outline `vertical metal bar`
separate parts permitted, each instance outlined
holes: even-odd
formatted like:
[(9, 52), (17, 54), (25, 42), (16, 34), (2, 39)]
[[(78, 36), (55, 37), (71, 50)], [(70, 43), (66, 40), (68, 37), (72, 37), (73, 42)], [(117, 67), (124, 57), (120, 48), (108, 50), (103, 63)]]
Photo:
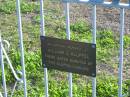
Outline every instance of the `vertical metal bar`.
[(94, 5), (93, 8), (93, 13), (92, 11), (93, 15), (93, 19), (92, 23), (93, 29), (93, 41), (92, 41), (95, 45), (96, 43), (96, 5)]
[(123, 73), (123, 47), (124, 43), (123, 39), (124, 35), (124, 17), (125, 13), (124, 8), (121, 8), (120, 11), (120, 52), (119, 65), (119, 80), (118, 87), (119, 85), (118, 93), (118, 97), (122, 97), (122, 87)]
[(13, 88), (12, 93), (11, 91), (11, 96), (9, 97), (13, 97), (14, 92), (16, 88), (18, 81), (16, 81)]
[(66, 17), (66, 27), (67, 39), (70, 40), (70, 22), (69, 9), (69, 3), (66, 3), (66, 8), (65, 6), (66, 10), (65, 9)]
[(40, 0), (40, 13), (41, 21), (40, 19), (41, 27), (41, 36), (45, 36), (45, 27), (44, 14), (44, 4), (43, 0)]
[(3, 82), (2, 80), (3, 84), (4, 92), (4, 97), (7, 97), (7, 92), (6, 85), (6, 81), (5, 77), (4, 68), (3, 56), (2, 45), (2, 40), (0, 35), (0, 63), (2, 71), (2, 78)]
[(20, 0), (16, 0), (16, 7), (17, 11), (18, 25), (19, 39), (20, 45), (21, 59), (22, 70), (22, 74), (23, 76), (22, 77), (24, 85), (24, 97), (27, 97), (27, 91), (26, 80), (25, 67), (24, 54), (23, 40), (22, 26), (21, 16), (20, 5)]
[(0, 97), (3, 97), (1, 91), (0, 93)]
[[(41, 23), (41, 36), (45, 36), (45, 27), (44, 14), (44, 4), (43, 0), (40, 0), (40, 13), (41, 21), (40, 19)], [(48, 77), (47, 68), (44, 68), (44, 78), (45, 82), (44, 80), (45, 84), (45, 97), (49, 97), (48, 88)]]
[[(93, 43), (96, 44), (96, 5), (93, 6), (93, 12), (92, 10), (93, 16), (92, 26), (93, 28)], [(92, 80), (92, 97), (96, 97), (96, 77), (93, 77)]]
[(44, 68), (44, 73), (45, 85), (45, 97), (49, 97), (48, 90), (48, 77), (47, 68)]
[[(66, 11), (65, 9), (66, 17), (66, 27), (67, 39), (70, 40), (70, 22), (69, 9), (69, 3), (66, 3), (66, 8), (65, 6)], [(69, 82), (69, 96), (72, 97), (73, 96), (72, 89), (72, 73), (70, 73), (68, 74)]]

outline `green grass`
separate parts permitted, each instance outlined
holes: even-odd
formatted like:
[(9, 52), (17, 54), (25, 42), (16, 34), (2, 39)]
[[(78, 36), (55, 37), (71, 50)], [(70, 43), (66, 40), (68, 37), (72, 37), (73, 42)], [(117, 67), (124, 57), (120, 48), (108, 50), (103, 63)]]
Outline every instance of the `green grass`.
[[(40, 36), (40, 24), (39, 7), (39, 3), (35, 2), (29, 2), (24, 0), (21, 2), (22, 22), (23, 31), (24, 39), (25, 59), (27, 79), (28, 93), (28, 97), (42, 97), (44, 94), (44, 70), (42, 65), (41, 64), (40, 39), (39, 34)], [(21, 70), (19, 49), (17, 23), (17, 18), (15, 12), (15, 0), (0, 0), (0, 33), (2, 33), (3, 39), (7, 39), (10, 43), (11, 44), (11, 48), (9, 49), (8, 53), (13, 64), (16, 70)], [(117, 70), (118, 64), (118, 59), (114, 59), (119, 55), (118, 48), (119, 50), (119, 35), (117, 32), (116, 35), (111, 31), (107, 29), (102, 29), (104, 30), (98, 30), (97, 35), (97, 65), (106, 64), (112, 68)], [(45, 31), (47, 36), (55, 37), (64, 39), (66, 38), (65, 21), (65, 17), (59, 15), (61, 15), (62, 11), (59, 5), (57, 4), (53, 5), (47, 0), (45, 2), (46, 11), (45, 20)], [(101, 70), (102, 72), (97, 74), (97, 97), (117, 97), (118, 84), (117, 78), (117, 74), (110, 76), (111, 74), (108, 73), (108, 71)], [(68, 97), (68, 86), (67, 73), (54, 70), (49, 70), (49, 91), (50, 97)], [(92, 42), (92, 35), (91, 31), (92, 31), (91, 27), (88, 23), (84, 22), (84, 19), (81, 19), (81, 20), (71, 24), (71, 40), (86, 42)], [(75, 74), (74, 73), (73, 80), (73, 90), (74, 97), (91, 97), (92, 95), (92, 89), (91, 78)], [(15, 81), (15, 80), (8, 66), (6, 60), (5, 63), (6, 73), (6, 77), (9, 93), (9, 95), (12, 89), (12, 85)], [(13, 97), (22, 97), (23, 95), (23, 87), (21, 86), (17, 86), (17, 88), (15, 92)], [(125, 49), (126, 51), (129, 46), (130, 48), (130, 40), (129, 35), (125, 35), (124, 37)], [(128, 94), (129, 83), (129, 79), (127, 82), (123, 81), (123, 94)], [(127, 60), (124, 65), (126, 66), (130, 63)], [(0, 84), (1, 82), (1, 68), (0, 70)], [(124, 52), (125, 56), (129, 53)], [(0, 86), (0, 91), (2, 91), (2, 89)], [(57, 18), (57, 16), (60, 16), (60, 17)]]
[[(0, 12), (6, 13), (7, 14), (11, 14), (16, 12), (16, 1), (14, 0), (9, 0), (11, 1), (5, 0), (6, 1), (1, 1), (0, 7), (1, 6), (0, 8)], [(39, 12), (39, 8), (40, 9), (38, 5), (40, 5), (34, 2), (30, 2), (25, 0), (22, 0), (21, 3), (21, 11), (22, 13), (35, 12)]]

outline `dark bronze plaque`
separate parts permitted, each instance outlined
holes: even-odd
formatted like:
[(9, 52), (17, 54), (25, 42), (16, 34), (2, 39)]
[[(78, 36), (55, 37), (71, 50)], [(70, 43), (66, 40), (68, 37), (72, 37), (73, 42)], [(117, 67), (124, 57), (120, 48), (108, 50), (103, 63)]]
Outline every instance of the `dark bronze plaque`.
[(55, 69), (68, 72), (76, 73), (89, 76), (95, 77), (96, 75), (96, 45), (94, 44), (88, 43), (78, 42), (67, 40), (60, 39), (47, 37), (43, 36), (41, 36), (41, 40), (42, 56), (42, 61), (44, 65), (44, 67)]

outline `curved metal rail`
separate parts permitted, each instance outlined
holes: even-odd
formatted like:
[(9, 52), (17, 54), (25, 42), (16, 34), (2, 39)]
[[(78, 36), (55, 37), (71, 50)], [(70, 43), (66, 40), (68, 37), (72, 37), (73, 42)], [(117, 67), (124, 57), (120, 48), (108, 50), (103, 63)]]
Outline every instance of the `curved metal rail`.
[[(4, 58), (6, 59), (11, 70), (16, 80), (16, 84), (18, 82), (19, 82), (23, 83), (23, 79), (18, 77), (17, 73), (21, 74), (22, 76), (22, 72), (18, 71), (18, 72), (14, 70), (13, 66), (8, 56), (4, 47), (3, 48), (3, 43), (7, 44), (8, 50), (10, 46), (10, 45), (8, 41), (6, 40), (2, 40), (1, 35), (0, 38), (0, 63), (2, 71), (2, 80), (4, 92), (4, 97), (7, 97), (7, 94), (6, 81), (5, 75), (4, 68), (5, 70), (4, 65), (5, 65), (4, 62)], [(15, 85), (11, 94), (13, 95), (16, 85), (15, 83)], [(3, 57), (4, 55), (5, 57)]]
[(4, 54), (9, 66), (10, 66), (10, 68), (16, 80), (20, 82), (23, 82), (21, 78), (19, 78), (17, 74), (16, 73), (16, 72), (13, 67), (11, 62), (10, 61), (10, 60), (3, 46), (2, 45), (3, 54)]
[[(20, 82), (23, 82), (21, 78), (19, 78), (15, 70), (14, 69), (12, 64), (8, 56), (4, 47), (2, 47), (4, 46), (2, 44), (1, 46), (3, 52), (3, 56), (4, 54), (6, 59), (8, 63), (8, 65), (9, 65), (12, 72), (16, 80)], [(4, 41), (6, 43), (7, 45), (9, 50), (10, 45), (8, 41), (7, 40), (3, 40), (3, 41), (1, 39), (2, 43), (3, 44)], [(17, 71), (21, 74), (22, 74), (22, 72), (20, 73), (20, 71)]]

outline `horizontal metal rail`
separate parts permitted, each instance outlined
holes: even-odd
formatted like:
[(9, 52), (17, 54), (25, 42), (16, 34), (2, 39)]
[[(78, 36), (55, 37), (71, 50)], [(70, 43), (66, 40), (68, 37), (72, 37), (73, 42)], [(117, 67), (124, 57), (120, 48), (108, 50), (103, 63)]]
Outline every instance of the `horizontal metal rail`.
[(83, 3), (95, 5), (100, 5), (106, 7), (112, 7), (123, 8), (130, 9), (130, 2), (125, 3), (121, 2), (119, 1), (121, 0), (112, 0), (112, 2), (107, 2), (104, 0), (61, 0), (66, 3), (68, 2), (71, 3)]

